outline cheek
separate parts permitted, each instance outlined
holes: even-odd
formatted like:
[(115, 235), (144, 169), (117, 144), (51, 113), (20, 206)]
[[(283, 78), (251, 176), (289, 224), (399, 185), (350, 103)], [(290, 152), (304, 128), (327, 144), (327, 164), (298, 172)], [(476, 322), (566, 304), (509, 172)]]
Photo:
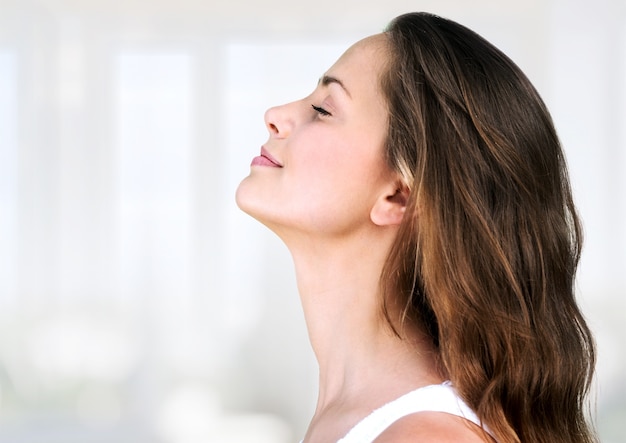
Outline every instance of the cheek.
[(370, 152), (359, 151), (356, 147), (344, 144), (340, 146), (332, 146), (332, 152), (325, 150), (323, 155), (321, 151), (316, 155), (304, 155), (300, 157), (297, 168), (292, 169), (293, 176), (284, 184), (289, 183), (289, 187), (297, 196), (298, 213), (307, 213), (309, 217), (314, 218), (322, 225), (346, 222), (350, 219), (354, 221), (369, 219), (369, 213), (376, 197), (378, 179), (381, 173), (381, 162), (373, 158)]
[(311, 197), (316, 196), (324, 196), (330, 199), (334, 194), (342, 193), (358, 173), (354, 168), (359, 160), (359, 153), (345, 143), (335, 143), (331, 145), (326, 145), (319, 143), (312, 149), (302, 152), (294, 160), (293, 168), (289, 171), (291, 176), (290, 183), (299, 188), (300, 192), (305, 193)]

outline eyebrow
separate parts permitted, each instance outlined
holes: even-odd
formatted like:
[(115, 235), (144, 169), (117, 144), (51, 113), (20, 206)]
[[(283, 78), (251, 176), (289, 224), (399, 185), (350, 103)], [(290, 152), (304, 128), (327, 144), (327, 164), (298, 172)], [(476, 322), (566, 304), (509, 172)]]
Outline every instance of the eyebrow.
[(324, 75), (319, 81), (323, 86), (327, 86), (331, 84), (331, 83), (335, 83), (339, 85), (350, 98), (352, 98), (350, 93), (341, 80), (338, 79), (334, 77), (326, 75)]

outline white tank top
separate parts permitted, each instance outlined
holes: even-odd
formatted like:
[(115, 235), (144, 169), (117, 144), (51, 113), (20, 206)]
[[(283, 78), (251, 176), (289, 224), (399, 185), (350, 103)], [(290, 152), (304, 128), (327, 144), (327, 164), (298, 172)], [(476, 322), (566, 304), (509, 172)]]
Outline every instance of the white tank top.
[(457, 394), (450, 382), (445, 382), (439, 385), (429, 385), (410, 392), (395, 400), (377, 409), (358, 423), (341, 439), (336, 443), (371, 443), (390, 426), (395, 422), (408, 415), (420, 412), (443, 412), (464, 418), (482, 427), (489, 432), (476, 415)]

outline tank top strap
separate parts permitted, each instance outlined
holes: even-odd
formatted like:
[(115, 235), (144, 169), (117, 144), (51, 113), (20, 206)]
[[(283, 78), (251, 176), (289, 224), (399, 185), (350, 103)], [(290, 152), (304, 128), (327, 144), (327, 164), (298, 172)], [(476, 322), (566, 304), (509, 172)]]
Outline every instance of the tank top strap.
[(450, 382), (445, 382), (439, 385), (429, 385), (408, 393), (374, 411), (362, 420), (336, 443), (371, 443), (383, 432), (396, 421), (408, 415), (420, 412), (442, 412), (461, 417), (481, 426), (481, 422), (474, 412), (457, 394)]

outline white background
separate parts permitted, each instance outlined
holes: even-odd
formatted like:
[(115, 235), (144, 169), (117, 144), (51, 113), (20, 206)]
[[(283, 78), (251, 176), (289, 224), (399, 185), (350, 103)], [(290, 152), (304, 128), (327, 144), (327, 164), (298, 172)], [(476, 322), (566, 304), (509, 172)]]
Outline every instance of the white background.
[(287, 0), (213, 2), (205, 0), (74, 0), (0, 1), (0, 442), (284, 442), (297, 441), (303, 434), (315, 402), (317, 374), (300, 309), (290, 259), (282, 243), (234, 207), (234, 191), (266, 137), (262, 116), (267, 107), (302, 97), (313, 89), (319, 77), (352, 42), (381, 30), (396, 14), (422, 9), (460, 21), (492, 41), (516, 61), (536, 85), (551, 110), (570, 165), (575, 196), (585, 224), (586, 242), (578, 280), (580, 301), (598, 340), (597, 423), (603, 443), (626, 442), (626, 381), (626, 178), (626, 4), (623, 0), (443, 1), (317, 1), (299, 5)]

